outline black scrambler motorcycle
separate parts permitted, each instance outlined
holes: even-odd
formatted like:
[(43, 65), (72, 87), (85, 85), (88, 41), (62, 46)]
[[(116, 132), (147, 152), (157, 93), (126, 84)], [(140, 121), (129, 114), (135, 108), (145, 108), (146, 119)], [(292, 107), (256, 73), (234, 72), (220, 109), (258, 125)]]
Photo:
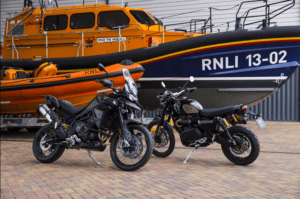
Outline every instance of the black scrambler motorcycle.
[[(167, 90), (156, 97), (160, 100), (160, 115), (147, 125), (152, 135), (154, 147), (153, 154), (159, 157), (167, 157), (173, 152), (175, 145), (175, 138), (172, 127), (170, 124), (171, 119), (173, 120), (175, 130), (179, 133), (182, 144), (187, 147), (193, 147), (193, 149), (184, 161), (186, 163), (191, 154), (199, 147), (205, 147), (214, 143), (215, 142), (221, 144), (222, 150), (225, 156), (232, 162), (239, 165), (246, 165), (250, 164), (256, 160), (260, 151), (260, 146), (259, 141), (254, 133), (249, 129), (243, 126), (237, 126), (237, 124), (246, 124), (247, 118), (247, 114), (254, 116), (257, 120), (258, 125), (262, 128), (266, 126), (260, 115), (255, 115), (254, 113), (247, 111), (247, 106), (239, 105), (221, 108), (222, 109), (204, 109), (200, 103), (186, 97), (178, 98), (186, 94), (193, 92), (196, 88), (185, 88), (189, 80), (183, 88), (179, 88), (181, 92), (173, 93)], [(190, 81), (193, 82), (194, 78), (190, 76)], [(162, 86), (166, 88), (164, 83), (162, 81)]]
[(84, 107), (75, 107), (69, 102), (65, 100), (57, 99), (53, 96), (44, 96), (47, 102), (39, 105), (38, 111), (51, 123), (41, 128), (37, 133), (33, 143), (33, 151), (34, 155), (40, 162), (47, 163), (51, 163), (59, 159), (63, 153), (65, 149), (87, 149), (90, 157), (98, 164), (101, 165), (92, 155), (91, 150), (104, 151), (106, 147), (105, 143), (109, 140), (111, 144), (110, 149), (111, 158), (115, 165), (123, 170), (130, 171), (136, 170), (144, 166), (151, 157), (153, 149), (152, 139), (148, 130), (138, 121), (133, 120), (128, 117), (132, 113), (143, 108), (138, 102), (137, 93), (137, 87), (128, 70), (123, 68), (123, 74), (126, 83), (122, 91), (113, 87), (113, 82), (108, 79), (108, 74), (103, 65), (99, 64), (98, 67), (100, 71), (105, 71), (107, 76), (103, 81), (99, 79), (96, 81), (113, 90), (114, 92), (105, 96), (101, 93)]

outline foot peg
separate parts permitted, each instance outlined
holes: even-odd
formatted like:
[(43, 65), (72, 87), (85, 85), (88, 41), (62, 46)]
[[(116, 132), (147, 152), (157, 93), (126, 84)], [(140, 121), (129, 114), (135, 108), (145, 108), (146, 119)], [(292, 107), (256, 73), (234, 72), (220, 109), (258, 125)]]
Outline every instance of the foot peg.
[(187, 157), (183, 162), (185, 164), (193, 152), (198, 149), (199, 145), (195, 145), (195, 146), (192, 150)]
[(90, 149), (88, 150), (88, 154), (98, 166), (102, 165), (93, 157)]

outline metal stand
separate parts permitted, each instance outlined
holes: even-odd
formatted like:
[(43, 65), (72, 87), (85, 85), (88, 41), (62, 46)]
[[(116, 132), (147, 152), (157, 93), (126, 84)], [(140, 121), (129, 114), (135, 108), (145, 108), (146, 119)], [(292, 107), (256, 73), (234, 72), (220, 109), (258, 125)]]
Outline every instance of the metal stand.
[(196, 145), (192, 150), (187, 157), (183, 162), (184, 163), (186, 163), (190, 156), (194, 151), (198, 149), (199, 145)]
[(88, 154), (98, 166), (102, 165), (93, 157), (90, 149), (88, 150)]

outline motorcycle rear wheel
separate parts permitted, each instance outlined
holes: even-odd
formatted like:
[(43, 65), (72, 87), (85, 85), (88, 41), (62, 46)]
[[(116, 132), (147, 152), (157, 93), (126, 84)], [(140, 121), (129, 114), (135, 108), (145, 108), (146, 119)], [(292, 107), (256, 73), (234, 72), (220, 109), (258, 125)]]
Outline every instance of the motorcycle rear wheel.
[(153, 149), (152, 139), (148, 130), (144, 126), (135, 124), (130, 124), (132, 125), (128, 125), (128, 130), (132, 133), (133, 137), (133, 141), (131, 142), (135, 142), (135, 145), (130, 143), (130, 147), (124, 147), (120, 141), (121, 135), (118, 133), (114, 134), (111, 142), (110, 151), (111, 158), (115, 165), (122, 170), (127, 171), (133, 171), (138, 169), (144, 166), (149, 160), (151, 156)]
[(253, 163), (257, 158), (259, 154), (260, 150), (260, 146), (259, 141), (256, 135), (248, 128), (241, 126), (234, 126), (228, 129), (232, 137), (239, 146), (240, 147), (229, 147), (225, 145), (222, 145), (222, 150), (224, 154), (227, 158), (229, 160), (233, 163), (239, 165), (247, 165)]
[(161, 130), (162, 132), (163, 130), (164, 136), (167, 140), (166, 139), (167, 143), (163, 145), (161, 145), (162, 139), (161, 137), (162, 135), (160, 131), (160, 135), (156, 136), (154, 135), (158, 124), (159, 124), (160, 120), (161, 119), (156, 119), (154, 120), (148, 124), (148, 127), (147, 127), (150, 132), (153, 139), (153, 143), (154, 147), (153, 148), (153, 154), (158, 157), (163, 157), (161, 158), (167, 157), (172, 153), (175, 147), (175, 138), (172, 127), (171, 128), (170, 124), (166, 122), (166, 124), (164, 128), (161, 126)]
[(65, 147), (61, 146), (62, 145), (47, 144), (43, 144), (43, 142), (51, 137), (54, 138), (56, 137), (56, 133), (55, 130), (52, 125), (47, 125), (43, 127), (36, 133), (35, 140), (34, 138), (32, 149), (33, 149), (33, 153), (37, 160), (38, 160), (43, 163), (51, 163), (59, 159), (62, 155), (64, 153)]

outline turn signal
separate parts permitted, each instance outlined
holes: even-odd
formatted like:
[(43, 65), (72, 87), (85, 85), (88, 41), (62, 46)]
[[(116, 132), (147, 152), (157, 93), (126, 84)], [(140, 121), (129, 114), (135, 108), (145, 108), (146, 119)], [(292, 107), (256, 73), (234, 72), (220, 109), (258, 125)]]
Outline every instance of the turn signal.
[(248, 106), (243, 106), (242, 109), (245, 113), (246, 112), (248, 108)]

